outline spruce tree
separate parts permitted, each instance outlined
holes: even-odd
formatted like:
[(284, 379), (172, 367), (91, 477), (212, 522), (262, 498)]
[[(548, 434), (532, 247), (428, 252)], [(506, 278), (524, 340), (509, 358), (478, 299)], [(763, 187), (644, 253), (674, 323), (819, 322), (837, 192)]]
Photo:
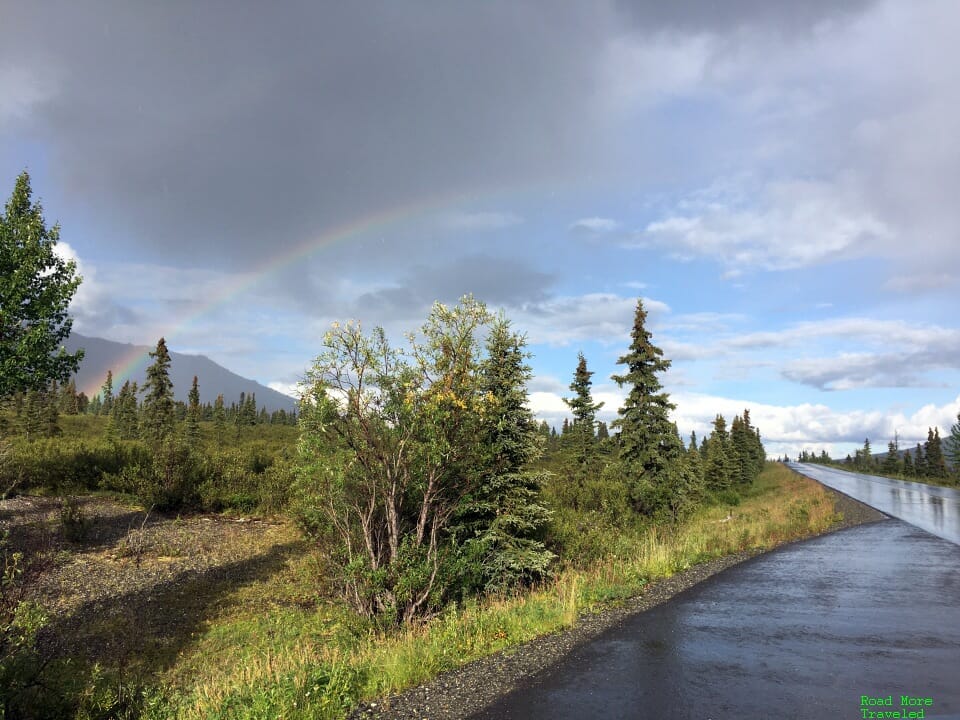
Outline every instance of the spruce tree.
[(891, 440), (888, 444), (888, 452), (882, 464), (882, 471), (888, 475), (893, 475), (898, 472), (900, 463), (895, 443)]
[(726, 422), (723, 416), (718, 414), (715, 419), (713, 429), (707, 445), (707, 455), (704, 467), (704, 474), (707, 487), (711, 490), (724, 490), (731, 487), (735, 474), (735, 466), (729, 437), (726, 427)]
[(915, 476), (916, 473), (915, 470), (910, 451), (908, 450), (904, 452), (903, 461), (903, 471), (905, 476), (910, 477)]
[(186, 437), (191, 447), (195, 449), (199, 443), (200, 433), (200, 416), (201, 412), (200, 401), (200, 396), (198, 386), (198, 378), (195, 374), (192, 381), (192, 385), (188, 395), (188, 405), (185, 423)]
[(103, 415), (112, 415), (114, 398), (113, 395), (113, 380), (112, 371), (108, 370), (106, 378), (101, 390), (102, 401), (100, 413)]
[(628, 353), (618, 359), (618, 364), (626, 366), (626, 373), (611, 377), (620, 387), (629, 386), (629, 392), (612, 425), (619, 430), (619, 458), (630, 466), (630, 471), (655, 483), (659, 482), (669, 465), (679, 457), (680, 447), (669, 413), (675, 408), (662, 388), (658, 375), (669, 369), (671, 362), (663, 357), (663, 351), (651, 342), (651, 336), (645, 326), (647, 317), (642, 301), (638, 299)]
[(226, 414), (223, 395), (219, 394), (215, 401), (213, 409), (213, 414), (214, 432), (218, 445), (222, 444), (225, 431), (226, 431)]
[(917, 476), (923, 477), (929, 475), (928, 471), (926, 459), (923, 449), (920, 443), (917, 443), (915, 450), (914, 461), (915, 472)]
[(175, 428), (175, 420), (173, 388), (169, 375), (171, 360), (164, 338), (160, 338), (154, 351), (149, 354), (154, 361), (146, 370), (146, 381), (142, 390), (145, 394), (143, 403), (141, 425), (144, 438), (158, 444), (172, 435)]
[(957, 422), (951, 428), (950, 436), (945, 439), (945, 453), (952, 463), (954, 473), (960, 473), (960, 413), (958, 413)]
[(126, 380), (114, 400), (111, 418), (111, 422), (108, 426), (108, 436), (115, 436), (122, 440), (135, 439), (139, 437), (138, 409), (136, 396), (137, 392), (137, 383)]
[(947, 470), (943, 453), (941, 439), (939, 435), (939, 427), (928, 430), (928, 439), (926, 449), (926, 463), (929, 476), (936, 478), (945, 478), (947, 475)]
[(22, 431), (28, 440), (35, 440), (43, 435), (44, 423), (42, 399), (39, 392), (31, 387), (24, 395), (23, 407), (20, 413), (20, 421)]
[(734, 481), (742, 485), (750, 485), (756, 474), (756, 463), (754, 442), (755, 438), (754, 433), (740, 416), (735, 416), (731, 429), (731, 445), (734, 477)]
[(600, 441), (609, 440), (609, 432), (607, 424), (603, 421), (599, 421), (597, 425), (597, 440)]
[(56, 389), (56, 381), (54, 380), (50, 389), (45, 392), (40, 393), (42, 405), (43, 433), (45, 437), (56, 437), (62, 435), (62, 430), (59, 425), (59, 396)]
[(461, 508), (454, 532), (464, 537), (464, 543), (473, 571), (479, 571), (474, 582), (484, 591), (502, 591), (543, 578), (554, 555), (546, 548), (540, 537), (550, 515), (539, 497), (543, 474), (530, 470), (529, 466), (542, 452), (541, 430), (528, 406), (527, 383), (531, 376), (524, 338), (510, 331), (509, 321), (502, 317), (494, 322), (487, 340), (487, 357), (481, 365), (480, 391), (488, 401), (488, 409), (483, 418), (481, 445), (485, 453), (478, 486)]
[(585, 358), (581, 352), (578, 356), (578, 364), (570, 389), (575, 395), (571, 398), (564, 398), (564, 402), (570, 407), (573, 415), (573, 423), (569, 430), (570, 438), (570, 443), (574, 450), (577, 463), (583, 464), (593, 457), (596, 447), (595, 429), (596, 425), (596, 412), (602, 407), (603, 403), (594, 403), (591, 393), (592, 382), (591, 378), (594, 373), (588, 370)]

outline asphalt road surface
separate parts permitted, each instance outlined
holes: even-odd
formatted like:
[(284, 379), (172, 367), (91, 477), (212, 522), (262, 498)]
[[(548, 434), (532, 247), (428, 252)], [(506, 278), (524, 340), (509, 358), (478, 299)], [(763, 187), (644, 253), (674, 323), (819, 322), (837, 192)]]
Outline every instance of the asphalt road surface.
[[(569, 654), (563, 661), (532, 678), (475, 717), (495, 719), (634, 718), (698, 720), (804, 718), (839, 720), (872, 717), (863, 711), (922, 711), (925, 718), (960, 718), (960, 545), (899, 520), (892, 519), (793, 544), (757, 557), (713, 577), (652, 610), (634, 616)], [(921, 497), (921, 489), (880, 486), (863, 491), (888, 500), (911, 516), (927, 513), (932, 526), (949, 535), (956, 526), (956, 505), (938, 489)], [(891, 701), (891, 706), (863, 704), (863, 697)], [(916, 704), (901, 706), (901, 695), (916, 699)], [(869, 480), (856, 479), (844, 491)]]
[(902, 520), (960, 545), (960, 490), (843, 471), (815, 464), (787, 463), (791, 468), (828, 486), (875, 508), (891, 516)]

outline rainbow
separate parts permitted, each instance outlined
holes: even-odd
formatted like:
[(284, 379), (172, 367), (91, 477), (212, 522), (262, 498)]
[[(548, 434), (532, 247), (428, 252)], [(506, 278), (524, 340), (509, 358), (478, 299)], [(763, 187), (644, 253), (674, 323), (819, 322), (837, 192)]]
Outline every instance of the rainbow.
[[(242, 274), (231, 282), (225, 284), (207, 300), (186, 316), (157, 333), (157, 339), (163, 337), (169, 342), (197, 319), (225, 304), (263, 279), (309, 257), (313, 254), (332, 245), (393, 227), (428, 213), (434, 213), (447, 207), (463, 204), (474, 203), (481, 197), (488, 200), (508, 190), (501, 186), (494, 192), (467, 193), (460, 192), (431, 196), (427, 199), (392, 207), (380, 212), (370, 214), (330, 228), (317, 236), (309, 238), (291, 249), (272, 258), (257, 271)], [(142, 346), (133, 346), (128, 354), (124, 356), (112, 375), (115, 391), (129, 378), (147, 365), (150, 350), (145, 351)], [(100, 392), (100, 383), (83, 391), (91, 398)]]

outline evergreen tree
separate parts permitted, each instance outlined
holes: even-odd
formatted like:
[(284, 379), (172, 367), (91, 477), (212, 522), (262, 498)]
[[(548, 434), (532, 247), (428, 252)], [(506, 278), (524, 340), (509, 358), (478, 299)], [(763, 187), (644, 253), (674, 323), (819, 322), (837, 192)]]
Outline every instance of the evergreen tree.
[(675, 408), (662, 388), (657, 374), (667, 371), (672, 363), (663, 358), (663, 351), (651, 342), (651, 336), (645, 327), (647, 317), (642, 301), (638, 299), (628, 353), (618, 359), (618, 364), (626, 366), (626, 373), (611, 377), (620, 387), (629, 386), (629, 392), (612, 425), (619, 430), (620, 458), (630, 466), (630, 471), (658, 484), (670, 463), (678, 459), (681, 447), (668, 414)]
[(23, 406), (20, 415), (20, 419), (21, 429), (28, 440), (33, 440), (42, 436), (44, 429), (44, 422), (42, 400), (38, 391), (32, 388), (24, 394)]
[(200, 396), (198, 386), (198, 378), (195, 374), (192, 381), (192, 385), (188, 395), (188, 405), (185, 423), (186, 437), (191, 448), (196, 448), (199, 442), (200, 436), (200, 417), (201, 413), (200, 402)]
[(550, 516), (540, 498), (542, 474), (529, 470), (529, 465), (541, 455), (542, 442), (538, 436), (542, 433), (528, 407), (527, 383), (531, 376), (524, 338), (510, 331), (509, 322), (501, 317), (492, 326), (487, 342), (488, 356), (481, 366), (480, 392), (489, 400), (489, 412), (485, 414), (482, 432), (482, 446), (487, 454), (477, 489), (463, 504), (453, 535), (465, 536), (464, 547), (469, 558), (468, 567), (478, 574), (473, 582), (483, 591), (502, 591), (543, 578), (554, 556), (544, 545), (540, 536)]
[(142, 433), (145, 439), (158, 444), (172, 435), (175, 428), (175, 418), (173, 388), (169, 375), (171, 360), (164, 338), (160, 338), (154, 351), (149, 354), (154, 361), (146, 370), (147, 379), (142, 390), (145, 394), (142, 411)]
[(114, 436), (124, 440), (139, 438), (138, 410), (136, 397), (137, 391), (137, 383), (127, 380), (114, 400), (110, 425), (108, 425), (108, 436)]
[(213, 415), (214, 431), (217, 443), (221, 445), (223, 441), (224, 434), (226, 430), (226, 415), (223, 395), (219, 393), (213, 407)]
[(882, 466), (882, 470), (885, 474), (892, 475), (897, 473), (899, 469), (900, 463), (895, 443), (893, 440), (888, 443), (888, 452), (885, 458)]
[(960, 469), (960, 413), (957, 414), (957, 422), (951, 428), (951, 434), (945, 441), (945, 451), (948, 458), (952, 461), (955, 471)]
[(858, 467), (862, 470), (869, 471), (873, 465), (873, 459), (870, 441), (866, 438), (862, 449), (858, 453), (859, 462), (858, 463)]
[(751, 483), (758, 472), (754, 443), (755, 443), (755, 436), (752, 430), (740, 416), (735, 416), (731, 429), (731, 456), (734, 475), (733, 480), (742, 485), (747, 485)]
[(68, 415), (75, 415), (79, 414), (79, 402), (76, 387), (75, 380), (72, 378), (62, 387), (59, 400), (59, 408), (62, 413)]
[(903, 471), (905, 476), (909, 477), (916, 476), (916, 471), (912, 459), (911, 454), (909, 450), (904, 452), (903, 461)]
[(56, 437), (62, 435), (62, 430), (59, 425), (59, 396), (56, 389), (56, 381), (54, 380), (49, 390), (40, 394), (42, 402), (43, 433), (45, 437)]
[(697, 445), (696, 433), (692, 431), (690, 444), (685, 453), (685, 460), (693, 475), (697, 480), (700, 487), (704, 486), (705, 482), (705, 475), (703, 458)]
[(914, 460), (914, 464), (916, 475), (922, 477), (926, 476), (929, 474), (927, 466), (926, 457), (924, 453), (923, 448), (920, 443), (917, 443), (915, 450)]
[(101, 395), (102, 399), (101, 410), (101, 415), (111, 415), (113, 410), (113, 404), (114, 400), (113, 393), (113, 380), (112, 371), (108, 369), (106, 379), (101, 389)]
[(599, 421), (597, 425), (597, 437), (598, 441), (603, 441), (609, 439), (609, 432), (607, 424), (603, 421)]
[(595, 431), (596, 421), (596, 412), (602, 407), (603, 403), (594, 403), (591, 393), (592, 382), (591, 378), (594, 373), (588, 370), (585, 358), (581, 352), (578, 356), (578, 364), (570, 389), (575, 395), (571, 398), (564, 398), (564, 402), (570, 407), (573, 415), (573, 424), (569, 430), (571, 446), (574, 450), (577, 462), (582, 465), (592, 458), (596, 445)]
[(704, 468), (704, 474), (707, 487), (711, 490), (722, 490), (730, 488), (735, 476), (735, 467), (730, 440), (726, 427), (726, 422), (723, 416), (718, 414), (715, 419), (713, 428), (707, 447), (707, 456)]
[(947, 470), (943, 453), (941, 439), (939, 435), (939, 427), (928, 430), (928, 439), (925, 452), (928, 475), (935, 478), (945, 478), (947, 475)]

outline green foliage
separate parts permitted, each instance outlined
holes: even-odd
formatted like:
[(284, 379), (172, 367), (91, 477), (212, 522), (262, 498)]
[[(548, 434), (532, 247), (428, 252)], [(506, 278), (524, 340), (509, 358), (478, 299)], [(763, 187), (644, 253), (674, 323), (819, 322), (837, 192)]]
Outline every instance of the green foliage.
[(0, 217), (0, 342), (0, 399), (31, 389), (44, 391), (51, 381), (65, 382), (76, 371), (84, 352), (67, 354), (61, 343), (70, 333), (72, 322), (67, 313), (68, 307), (81, 281), (76, 272), (76, 262), (62, 259), (54, 250), (60, 235), (59, 225), (46, 228), (40, 204), (33, 202), (29, 174), (25, 171), (17, 177), (13, 192)]
[(185, 423), (185, 434), (188, 445), (193, 449), (197, 449), (200, 438), (200, 421), (201, 417), (200, 398), (198, 386), (198, 378), (194, 375), (188, 398), (188, 405)]
[(113, 392), (113, 381), (112, 370), (108, 370), (107, 375), (100, 392), (101, 403), (98, 414), (110, 416), (112, 412), (114, 399)]
[(676, 407), (669, 401), (669, 395), (663, 391), (658, 375), (668, 370), (671, 364), (669, 360), (663, 358), (663, 351), (651, 342), (651, 335), (645, 326), (647, 317), (642, 301), (638, 298), (629, 352), (618, 359), (618, 364), (626, 366), (626, 373), (611, 377), (621, 387), (629, 386), (629, 392), (612, 427), (619, 429), (619, 456), (647, 485), (667, 482), (664, 474), (679, 457), (680, 443), (668, 414)]
[(136, 439), (140, 437), (139, 413), (136, 399), (137, 389), (137, 383), (126, 380), (112, 405), (108, 434), (112, 437), (124, 440)]
[(928, 439), (925, 445), (926, 471), (929, 476), (939, 479), (947, 478), (947, 468), (943, 452), (941, 439), (939, 433), (939, 428), (933, 428), (928, 430)]
[(736, 468), (733, 448), (726, 427), (726, 422), (722, 415), (718, 414), (715, 419), (713, 431), (707, 442), (707, 450), (704, 468), (704, 475), (707, 488), (713, 491), (721, 491), (731, 487), (735, 478)]
[(591, 393), (593, 371), (587, 370), (587, 363), (583, 353), (578, 353), (578, 363), (570, 389), (574, 394), (572, 398), (564, 398), (564, 402), (570, 407), (573, 415), (573, 422), (565, 434), (565, 444), (573, 450), (576, 462), (582, 465), (588, 462), (593, 456), (597, 448), (595, 432), (596, 426), (596, 413), (604, 403), (594, 403)]
[(464, 499), (457, 511), (450, 532), (463, 547), (464, 567), (474, 580), (463, 584), (473, 591), (504, 592), (521, 585), (528, 585), (545, 577), (554, 555), (545, 548), (540, 537), (551, 515), (540, 499), (540, 489), (545, 475), (528, 470), (529, 464), (540, 457), (541, 443), (538, 427), (528, 406), (527, 383), (531, 376), (531, 368), (526, 364), (525, 339), (510, 331), (509, 322), (501, 316), (492, 326), (487, 343), (487, 357), (480, 366), (480, 390), (488, 404), (479, 439), (486, 456), (481, 458), (480, 480), (477, 488)]
[(32, 569), (22, 553), (13, 550), (10, 545), (8, 531), (0, 535), (0, 631), (0, 717), (16, 717), (21, 714), (20, 709), (30, 708), (37, 700), (37, 684), (42, 668), (36, 649), (36, 639), (39, 632), (49, 622), (47, 616), (38, 605), (24, 600), (26, 586), (32, 574)]
[(449, 555), (449, 524), (464, 498), (479, 487), (485, 451), (480, 440), (490, 402), (480, 391), (478, 332), (492, 319), (483, 304), (467, 297), (452, 309), (436, 303), (418, 338), (411, 335), (407, 352), (391, 348), (381, 328), (365, 336), (358, 325), (335, 326), (324, 338), (325, 349), (308, 375), (309, 386), (301, 408), (301, 454), (302, 490), (313, 495), (321, 511), (301, 514), (303, 526), (334, 551), (330, 560), (341, 570), (337, 581), (343, 594), (362, 615), (387, 614), (402, 622), (436, 609), (446, 593), (453, 590), (444, 562)]
[(960, 470), (960, 413), (958, 413), (957, 419), (957, 423), (953, 424), (951, 428), (951, 434), (946, 440), (945, 444), (946, 446), (945, 450), (947, 457), (951, 460), (954, 465), (955, 470)]
[(87, 517), (82, 506), (74, 496), (68, 496), (61, 499), (60, 514), (60, 520), (61, 528), (64, 538), (72, 542), (81, 542), (86, 539), (91, 525), (91, 519)]
[(175, 415), (172, 383), (168, 374), (171, 360), (164, 338), (160, 338), (154, 351), (149, 354), (154, 361), (146, 370), (146, 379), (143, 389), (145, 395), (141, 415), (141, 434), (147, 441), (157, 444), (163, 443), (173, 434), (175, 427)]

